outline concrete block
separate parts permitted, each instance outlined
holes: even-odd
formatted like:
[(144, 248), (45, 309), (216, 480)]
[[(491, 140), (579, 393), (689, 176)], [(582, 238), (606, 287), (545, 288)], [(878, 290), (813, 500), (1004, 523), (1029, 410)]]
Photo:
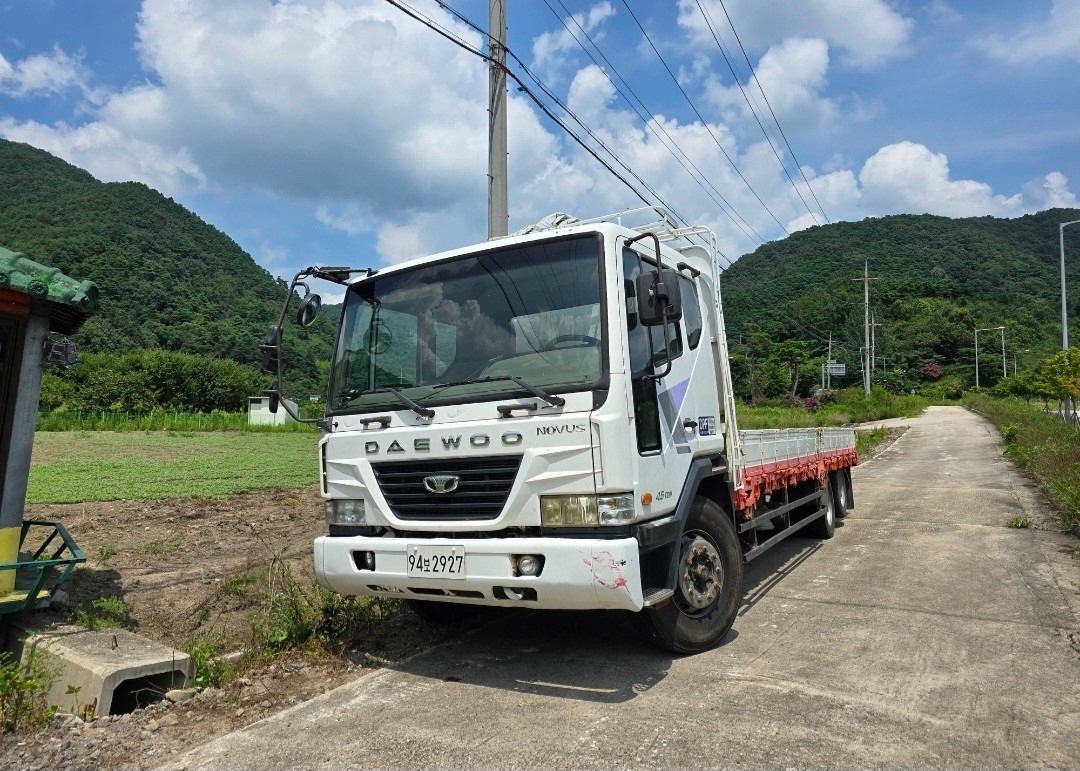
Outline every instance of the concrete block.
[(121, 629), (94, 631), (71, 625), (51, 624), (29, 614), (10, 618), (5, 648), (24, 661), (33, 650), (43, 654), (43, 664), (59, 671), (48, 697), (50, 703), (64, 712), (83, 714), (89, 707), (94, 715), (123, 714), (161, 700), (168, 690), (185, 687), (194, 680), (194, 664), (189, 655)]

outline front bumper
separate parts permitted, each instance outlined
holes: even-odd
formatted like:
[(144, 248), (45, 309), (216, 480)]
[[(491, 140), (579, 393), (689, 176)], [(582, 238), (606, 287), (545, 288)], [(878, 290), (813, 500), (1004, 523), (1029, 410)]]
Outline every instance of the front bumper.
[[(323, 536), (314, 541), (315, 573), (321, 585), (340, 594), (430, 600), (479, 605), (530, 607), (548, 609), (616, 609), (638, 611), (643, 607), (638, 544), (635, 539), (511, 538), (480, 539), (335, 537)], [(421, 578), (407, 576), (407, 548), (415, 546), (438, 546), (452, 544), (464, 545), (466, 553), (465, 579)], [(537, 554), (545, 559), (540, 576), (513, 576), (512, 555)], [(362, 559), (353, 558), (355, 553), (374, 552), (375, 570), (361, 569)]]

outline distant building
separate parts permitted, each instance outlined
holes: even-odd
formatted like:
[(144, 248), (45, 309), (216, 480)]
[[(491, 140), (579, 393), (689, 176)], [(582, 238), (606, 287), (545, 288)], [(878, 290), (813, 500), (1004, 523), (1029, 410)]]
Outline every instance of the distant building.
[(283, 399), (276, 414), (270, 411), (270, 397), (262, 397), (249, 397), (248, 413), (250, 425), (281, 425), (294, 420), (283, 406), (287, 404), (292, 411), (297, 412), (297, 403)]

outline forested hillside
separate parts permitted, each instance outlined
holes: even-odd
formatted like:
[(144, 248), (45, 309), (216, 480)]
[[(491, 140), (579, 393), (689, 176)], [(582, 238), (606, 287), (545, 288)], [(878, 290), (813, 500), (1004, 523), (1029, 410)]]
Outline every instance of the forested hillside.
[[(753, 347), (767, 342), (755, 332), (764, 331), (768, 340), (804, 340), (805, 358), (824, 357), (831, 333), (834, 358), (847, 364), (849, 373), (860, 379), (860, 350), (864, 345), (863, 267), (868, 260), (870, 281), (870, 309), (873, 316), (876, 366), (898, 376), (913, 376), (920, 366), (935, 364), (972, 380), (974, 373), (974, 329), (1005, 326), (1007, 369), (1032, 367), (1038, 359), (1061, 348), (1059, 223), (1080, 218), (1080, 209), (1056, 209), (1014, 219), (988, 217), (956, 219), (927, 215), (902, 215), (831, 224), (802, 231), (745, 255), (723, 274), (722, 285), (728, 333), (736, 353), (753, 361)], [(980, 333), (980, 369), (983, 385), (994, 382), (1002, 373), (1001, 340), (998, 332)], [(1080, 303), (1080, 232), (1065, 231), (1067, 242), (1072, 237), (1071, 260), (1067, 257), (1070, 317), (1075, 320)], [(805, 374), (817, 380), (813, 366)]]
[[(180, 205), (140, 183), (101, 183), (84, 171), (29, 145), (0, 140), (0, 244), (80, 279), (93, 280), (101, 290), (101, 312), (90, 318), (75, 338), (82, 352), (121, 352), (156, 349), (227, 359), (253, 366), (261, 365), (260, 343), (284, 301), (286, 285), (259, 266), (233, 240)], [(285, 362), (306, 391), (314, 385), (320, 361), (328, 361), (333, 340), (334, 308), (308, 333), (290, 332)]]
[[(817, 383), (832, 335), (833, 358), (847, 365), (848, 375), (832, 385), (860, 384), (863, 340), (863, 262), (869, 263), (875, 381), (895, 391), (905, 391), (946, 374), (974, 383), (974, 329), (1006, 326), (1006, 364), (1024, 371), (1061, 347), (1058, 223), (1080, 219), (1080, 209), (1056, 209), (1014, 219), (978, 218), (956, 219), (927, 215), (902, 215), (817, 226), (765, 245), (736, 261), (721, 277), (736, 389), (743, 398), (809, 394)], [(101, 183), (85, 172), (29, 145), (0, 141), (0, 244), (80, 279), (92, 279), (101, 289), (102, 309), (76, 336), (81, 352), (105, 355), (88, 363), (84, 377), (66, 376), (67, 388), (51, 382), (53, 404), (73, 404), (89, 382), (117, 384), (84, 403), (140, 410), (147, 400), (120, 386), (125, 378), (108, 372), (136, 361), (119, 354), (156, 350), (229, 360), (254, 368), (261, 363), (259, 345), (287, 290), (226, 235), (170, 199), (139, 183)], [(339, 308), (329, 308), (308, 333), (292, 327), (286, 337), (287, 393), (300, 399), (322, 391)], [(980, 382), (990, 386), (1002, 375), (1000, 339), (996, 332), (982, 333)], [(1066, 232), (1071, 319), (1080, 307), (1080, 228)], [(156, 371), (201, 367), (191, 359), (160, 357), (138, 360), (148, 382), (164, 382)], [(268, 377), (229, 370), (234, 382), (259, 383)], [(151, 399), (159, 402), (170, 389), (161, 386)], [(173, 407), (206, 408), (186, 399)]]

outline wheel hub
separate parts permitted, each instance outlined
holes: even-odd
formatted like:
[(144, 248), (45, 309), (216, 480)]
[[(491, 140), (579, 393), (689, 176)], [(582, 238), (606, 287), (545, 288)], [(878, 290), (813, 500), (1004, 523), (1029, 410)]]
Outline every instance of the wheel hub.
[(695, 609), (704, 609), (711, 605), (716, 599), (723, 585), (723, 570), (720, 556), (716, 548), (711, 542), (700, 536), (684, 541), (679, 582), (682, 597), (688, 605)]

